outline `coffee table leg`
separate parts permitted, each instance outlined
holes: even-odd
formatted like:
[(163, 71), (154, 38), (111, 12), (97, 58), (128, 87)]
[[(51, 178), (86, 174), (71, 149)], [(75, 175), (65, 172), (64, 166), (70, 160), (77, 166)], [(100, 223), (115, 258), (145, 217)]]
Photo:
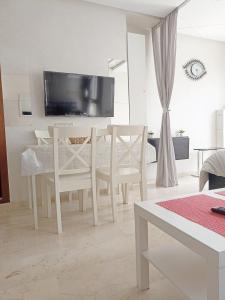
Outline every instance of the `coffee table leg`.
[(225, 298), (225, 268), (219, 268), (219, 266), (216, 267), (215, 265), (211, 264), (210, 263), (207, 267), (207, 300), (224, 300)]
[(143, 289), (141, 290), (148, 289), (149, 287), (149, 263), (146, 258), (143, 257), (142, 253), (148, 249), (148, 222), (137, 214), (136, 212), (135, 214), (135, 228), (136, 248), (136, 268), (137, 284), (138, 288)]

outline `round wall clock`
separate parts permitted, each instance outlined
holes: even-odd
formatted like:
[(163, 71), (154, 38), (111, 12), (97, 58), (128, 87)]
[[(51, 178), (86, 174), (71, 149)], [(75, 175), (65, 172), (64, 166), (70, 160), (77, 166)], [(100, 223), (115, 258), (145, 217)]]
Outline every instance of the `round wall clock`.
[(188, 78), (192, 79), (193, 80), (198, 80), (202, 78), (203, 76), (207, 74), (207, 72), (205, 66), (201, 61), (196, 59), (191, 59), (193, 60), (188, 61), (183, 67)]

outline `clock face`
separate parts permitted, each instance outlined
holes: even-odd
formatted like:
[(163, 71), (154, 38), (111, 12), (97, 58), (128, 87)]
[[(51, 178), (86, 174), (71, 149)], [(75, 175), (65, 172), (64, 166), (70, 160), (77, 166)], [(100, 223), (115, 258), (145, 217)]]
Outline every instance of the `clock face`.
[(197, 80), (201, 78), (205, 75), (207, 74), (206, 69), (204, 65), (201, 61), (197, 60), (191, 60), (182, 67), (185, 69), (185, 72), (189, 79)]
[(203, 69), (202, 64), (198, 63), (194, 63), (191, 67), (191, 71), (194, 76), (198, 77), (204, 70), (204, 67)]

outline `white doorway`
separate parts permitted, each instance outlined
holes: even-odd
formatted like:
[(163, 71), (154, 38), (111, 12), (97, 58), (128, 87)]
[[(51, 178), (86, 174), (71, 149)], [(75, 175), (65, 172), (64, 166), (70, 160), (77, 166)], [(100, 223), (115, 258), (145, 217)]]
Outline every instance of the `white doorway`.
[(128, 83), (128, 78), (127, 61), (118, 59), (109, 59), (108, 63), (109, 67), (109, 75), (110, 77), (114, 77), (115, 81), (115, 85), (114, 106), (114, 116), (112, 119), (112, 124), (118, 124), (120, 125), (129, 124), (130, 116), (129, 98)]
[(130, 124), (147, 124), (147, 111), (146, 88), (146, 46), (145, 35), (143, 34), (132, 33), (128, 32), (127, 42), (128, 54), (128, 62), (129, 84), (130, 106)]

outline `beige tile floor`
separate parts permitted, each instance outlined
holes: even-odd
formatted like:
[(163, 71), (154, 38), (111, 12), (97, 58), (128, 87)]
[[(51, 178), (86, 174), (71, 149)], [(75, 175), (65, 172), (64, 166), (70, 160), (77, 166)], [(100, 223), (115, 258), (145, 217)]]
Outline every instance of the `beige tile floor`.
[[(138, 200), (139, 196), (138, 190), (134, 189), (130, 194), (129, 204), (125, 205), (121, 204), (121, 199), (118, 205), (119, 219), (117, 224), (111, 223), (111, 212), (109, 196), (102, 196), (99, 202), (99, 211), (100, 225), (94, 228), (91, 224), (91, 209), (84, 213), (79, 212), (67, 202), (63, 203), (63, 225), (64, 233), (60, 236), (55, 235), (55, 219), (40, 218), (40, 230), (36, 232), (33, 230), (31, 212), (25, 206), (1, 205), (0, 214), (0, 300), (127, 300), (182, 300), (186, 299), (156, 270), (150, 265), (150, 280), (151, 288), (147, 291), (142, 292), (136, 289), (133, 206), (133, 201)], [(180, 178), (180, 186), (173, 188), (156, 188), (150, 184), (148, 191), (148, 199), (163, 199), (178, 195), (195, 192), (198, 188), (198, 180), (189, 176)], [(171, 239), (156, 228), (150, 227), (150, 242), (153, 246), (170, 243)]]

